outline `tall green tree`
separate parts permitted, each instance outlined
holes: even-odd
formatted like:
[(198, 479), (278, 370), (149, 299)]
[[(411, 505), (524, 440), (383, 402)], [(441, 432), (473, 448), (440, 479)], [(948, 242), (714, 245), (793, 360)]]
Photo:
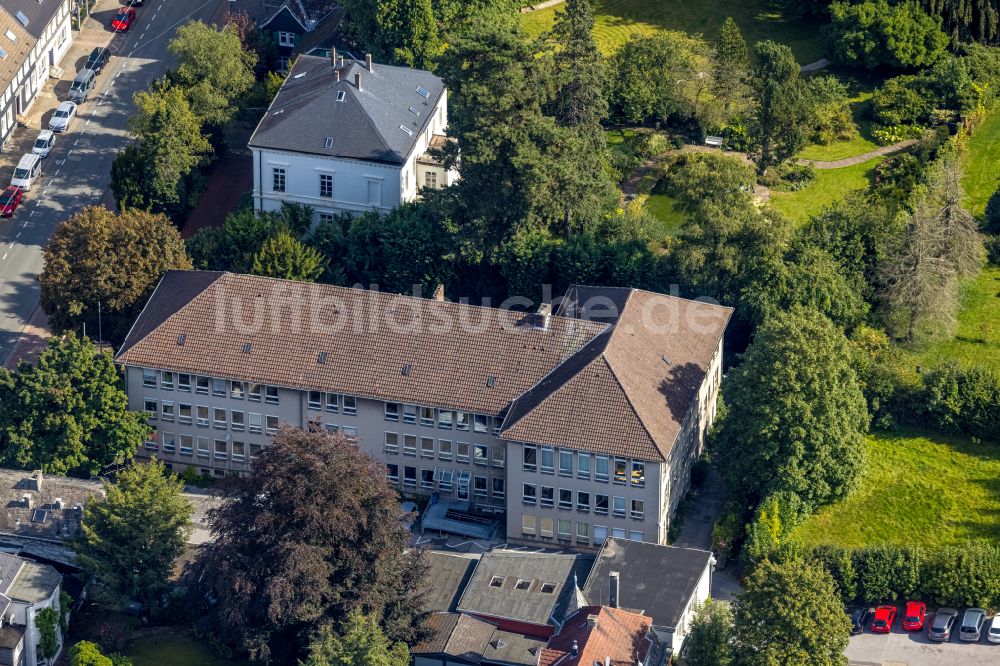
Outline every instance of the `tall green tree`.
[(735, 653), (740, 655), (740, 662), (751, 666), (781, 664), (789, 666), (846, 666), (848, 661), (844, 653), (850, 634), (850, 623), (829, 573), (821, 565), (793, 559), (777, 565), (765, 559), (746, 580), (744, 591), (737, 599), (734, 607), (735, 629)]
[(143, 200), (132, 205), (156, 211), (169, 210), (187, 201), (184, 178), (212, 152), (212, 147), (202, 132), (202, 121), (192, 110), (184, 90), (167, 84), (136, 93), (133, 99), (137, 111), (128, 120), (129, 131), (138, 141), (138, 155), (122, 153), (115, 160), (128, 160), (128, 167), (138, 162), (143, 168), (132, 175), (135, 185), (128, 185), (126, 179), (119, 180), (120, 191), (114, 192), (117, 199), (134, 198), (137, 191), (143, 192)]
[(250, 272), (257, 275), (308, 282), (314, 282), (324, 271), (324, 258), (318, 250), (303, 243), (294, 237), (288, 231), (282, 230), (264, 242), (251, 261)]
[(175, 226), (164, 216), (128, 208), (118, 215), (102, 207), (86, 207), (59, 225), (43, 251), (44, 265), (40, 277), (42, 307), (48, 315), (50, 327), (56, 332), (79, 331), (86, 325), (93, 336), (98, 334), (98, 302), (100, 306), (102, 335), (117, 346), (123, 340), (160, 278), (167, 270), (192, 268), (184, 244)]
[(685, 656), (684, 663), (688, 666), (729, 666), (734, 663), (732, 642), (733, 638), (733, 616), (728, 604), (709, 599), (698, 607), (692, 620), (689, 632), (685, 642)]
[(948, 43), (948, 37), (941, 29), (941, 19), (926, 12), (916, 0), (890, 3), (886, 0), (867, 0), (859, 3), (835, 2), (830, 5), (831, 24), (830, 33), (834, 56), (844, 64), (859, 65), (872, 69), (882, 65), (903, 68), (929, 66), (942, 56)]
[(844, 334), (822, 314), (798, 307), (786, 313), (777, 313), (758, 328), (751, 345), (723, 389), (728, 411), (718, 435), (725, 476), (737, 494), (754, 504), (771, 493), (783, 490), (794, 494), (810, 509), (845, 496), (855, 485), (865, 464), (863, 439), (869, 422), (865, 401), (853, 370), (851, 352)]
[(336, 633), (327, 626), (316, 632), (309, 644), (308, 657), (300, 666), (409, 666), (410, 656), (406, 644), (401, 642), (391, 643), (373, 616), (363, 614), (358, 610), (352, 610)]
[(751, 142), (751, 155), (757, 163), (758, 173), (762, 174), (770, 167), (781, 163), (790, 158), (804, 146), (813, 123), (812, 99), (798, 77), (799, 67), (792, 52), (787, 46), (771, 41), (765, 41), (754, 44), (755, 63), (753, 70), (753, 86), (756, 98), (756, 108), (750, 119), (748, 128)]
[(416, 618), (421, 614), (419, 587), (424, 567), (419, 551), (404, 551), (409, 541), (396, 495), (385, 479), (384, 467), (341, 433), (313, 432), (283, 427), (258, 458), (248, 478), (234, 479), (226, 489), (223, 504), (208, 515), (214, 539), (200, 550), (194, 569), (200, 594), (211, 595), (216, 601), (204, 611), (219, 640), (254, 659), (291, 662), (304, 651), (313, 632), (359, 609), (373, 616), (392, 642), (411, 642), (421, 637)]
[(218, 29), (199, 21), (189, 21), (177, 28), (175, 37), (168, 42), (168, 49), (176, 60), (176, 69), (171, 73), (176, 82), (187, 95), (191, 111), (206, 123), (220, 124), (228, 121), (236, 110), (235, 103), (239, 97), (248, 91), (255, 81), (254, 69), (257, 59), (257, 52), (244, 48), (238, 29), (230, 24)]
[(168, 586), (176, 560), (184, 552), (191, 527), (192, 505), (183, 495), (183, 484), (179, 477), (170, 475), (163, 463), (154, 459), (148, 463), (134, 463), (117, 474), (114, 482), (104, 482), (105, 498), (92, 500), (85, 505), (81, 523), (81, 534), (74, 543), (78, 561), (87, 574), (102, 582), (111, 599), (122, 602), (132, 599), (139, 600), (153, 613), (159, 608), (158, 597)]
[(606, 62), (593, 37), (595, 21), (589, 0), (567, 0), (564, 10), (557, 13), (551, 37), (555, 44), (554, 60), (557, 92), (551, 103), (551, 113), (561, 125), (581, 128), (589, 132), (601, 131), (600, 124), (607, 116), (608, 108), (606, 97)]
[(724, 101), (724, 110), (727, 117), (731, 114), (741, 112), (748, 103), (750, 91), (748, 83), (750, 74), (749, 50), (738, 25), (731, 17), (727, 17), (721, 26), (719, 37), (714, 46), (712, 93)]
[(92, 476), (108, 466), (128, 461), (150, 433), (144, 414), (128, 411), (124, 385), (110, 354), (100, 353), (88, 339), (70, 333), (61, 338), (52, 338), (34, 366), (21, 361), (16, 371), (0, 370), (0, 465), (23, 469), (38, 469), (57, 474), (71, 473)]

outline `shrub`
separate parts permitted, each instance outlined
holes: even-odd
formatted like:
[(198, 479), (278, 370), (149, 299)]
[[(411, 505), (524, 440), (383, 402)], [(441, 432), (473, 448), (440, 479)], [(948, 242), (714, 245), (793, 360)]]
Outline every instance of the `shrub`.
[(743, 552), (744, 560), (749, 564), (757, 564), (778, 550), (789, 533), (798, 525), (808, 512), (799, 496), (790, 492), (780, 491), (771, 494), (762, 501), (755, 512), (753, 519), (748, 526)]
[(1000, 265), (1000, 234), (992, 236), (988, 236), (986, 240), (987, 257), (989, 262), (996, 265)]
[(903, 75), (888, 80), (872, 95), (872, 118), (877, 124), (885, 126), (919, 124), (928, 122), (935, 106), (934, 96), (927, 88), (926, 82), (923, 78), (913, 75)]
[(923, 135), (925, 127), (918, 125), (897, 124), (888, 126), (874, 125), (871, 130), (876, 142), (883, 146), (890, 145), (909, 139), (916, 139)]
[(712, 533), (712, 550), (718, 557), (721, 563), (730, 557), (738, 549), (743, 538), (745, 516), (743, 507), (731, 500), (725, 506), (723, 513), (714, 526)]
[(1000, 189), (999, 189), (991, 195), (986, 205), (984, 218), (982, 226), (982, 230), (987, 233), (994, 234), (1000, 234)]
[(650, 133), (645, 135), (641, 144), (641, 156), (648, 158), (652, 158), (660, 155), (668, 151), (672, 146), (671, 140), (662, 133)]
[(862, 549), (855, 550), (852, 558), (857, 577), (857, 589), (858, 597), (867, 603), (877, 603), (912, 596), (920, 587), (920, 566), (922, 551), (914, 547), (904, 547), (888, 544), (881, 544)]
[(925, 374), (923, 380), (923, 390), (920, 395), (923, 409), (932, 420), (935, 427), (944, 432), (962, 433), (990, 440), (996, 439), (1000, 430), (1000, 379), (986, 368), (981, 366), (962, 367), (955, 363), (948, 363)]
[(922, 568), (922, 592), (929, 598), (942, 605), (961, 606), (994, 607), (1000, 602), (1000, 547), (992, 543), (980, 541), (938, 549), (927, 557)]

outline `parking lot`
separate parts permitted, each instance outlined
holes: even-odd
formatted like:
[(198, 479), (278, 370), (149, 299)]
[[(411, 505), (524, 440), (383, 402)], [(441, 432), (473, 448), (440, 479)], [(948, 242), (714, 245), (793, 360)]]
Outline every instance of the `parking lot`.
[(949, 643), (935, 643), (928, 640), (926, 629), (919, 632), (904, 632), (897, 621), (890, 634), (871, 634), (866, 627), (864, 634), (852, 636), (846, 652), (851, 666), (939, 666), (943, 664), (954, 666), (983, 666), (1000, 664), (1000, 644), (989, 644), (984, 637), (977, 643), (967, 643), (959, 641), (955, 630)]

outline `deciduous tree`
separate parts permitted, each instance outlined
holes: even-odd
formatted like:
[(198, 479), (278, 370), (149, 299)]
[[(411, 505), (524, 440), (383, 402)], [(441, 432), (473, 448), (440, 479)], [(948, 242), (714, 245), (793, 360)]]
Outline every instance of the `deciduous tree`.
[(70, 333), (61, 338), (52, 338), (35, 366), (22, 362), (15, 371), (0, 370), (0, 463), (9, 467), (39, 469), (58, 474), (74, 473), (92, 476), (107, 466), (128, 461), (150, 432), (143, 414), (128, 411), (124, 385), (110, 354), (100, 353), (89, 340)]
[(49, 318), (49, 326), (56, 332), (77, 331), (88, 325), (92, 335), (98, 334), (98, 302), (101, 308), (101, 326), (104, 337), (115, 345), (122, 341), (164, 272), (173, 269), (188, 269), (192, 267), (177, 229), (165, 216), (132, 209), (116, 215), (104, 207), (86, 207), (58, 226), (43, 252), (44, 264), (39, 280), (41, 287), (41, 303)]
[(418, 551), (404, 552), (408, 539), (395, 493), (385, 480), (384, 467), (339, 433), (310, 432), (283, 427), (256, 461), (250, 476), (230, 482), (222, 506), (209, 513), (213, 541), (201, 549), (195, 567), (200, 593), (211, 595), (216, 602), (205, 610), (207, 619), (219, 639), (252, 658), (291, 663), (304, 650), (312, 633), (358, 608), (370, 614), (383, 626), (390, 641), (413, 641), (420, 637), (415, 621), (420, 612), (419, 583), (424, 568)]
[(337, 632), (325, 627), (316, 632), (309, 644), (308, 657), (300, 666), (408, 666), (410, 658), (406, 644), (401, 642), (393, 643), (389, 641), (373, 616), (363, 614), (358, 610), (352, 610)]
[(168, 472), (163, 463), (154, 459), (148, 463), (134, 463), (117, 474), (114, 482), (104, 482), (105, 497), (91, 500), (85, 505), (81, 523), (81, 534), (74, 543), (78, 561), (86, 572), (101, 582), (112, 601), (121, 602), (131, 599), (139, 600), (153, 613), (159, 608), (158, 595), (168, 588), (175, 561), (185, 551), (194, 506), (183, 496), (183, 482)]
[(324, 258), (318, 250), (303, 243), (294, 237), (287, 230), (281, 230), (263, 242), (260, 248), (251, 261), (250, 272), (257, 275), (308, 282), (314, 281), (324, 272)]
[(754, 340), (724, 388), (728, 412), (718, 436), (725, 476), (737, 494), (754, 504), (773, 492), (787, 491), (798, 496), (809, 510), (845, 496), (854, 486), (865, 464), (863, 437), (869, 424), (866, 406), (851, 363), (852, 359), (845, 335), (822, 314), (798, 307), (786, 313), (777, 313), (757, 329)]
[(835, 55), (842, 63), (860, 65), (872, 69), (882, 64), (900, 68), (930, 66), (943, 54), (949, 40), (942, 30), (940, 17), (929, 15), (916, 0), (894, 3), (883, 0), (868, 0), (860, 3), (835, 2), (830, 5), (831, 25), (831, 41)]
[(735, 653), (740, 655), (740, 662), (754, 666), (777, 664), (792, 666), (844, 666), (848, 662), (844, 653), (850, 634), (850, 622), (838, 597), (831, 576), (822, 566), (795, 559), (779, 564), (764, 560), (746, 580), (744, 592), (739, 595), (734, 607), (735, 629)]
[(688, 666), (729, 666), (734, 663), (732, 643), (733, 637), (733, 616), (728, 604), (710, 600), (699, 606), (692, 620), (689, 632), (685, 642), (685, 654), (684, 663)]

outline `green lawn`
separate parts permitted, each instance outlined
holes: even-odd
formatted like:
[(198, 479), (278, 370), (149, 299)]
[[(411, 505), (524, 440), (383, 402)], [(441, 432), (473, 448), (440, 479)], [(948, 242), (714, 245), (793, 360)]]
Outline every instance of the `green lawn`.
[(979, 276), (964, 287), (957, 334), (954, 338), (933, 343), (909, 352), (914, 364), (926, 367), (934, 367), (946, 361), (954, 360), (964, 364), (981, 364), (1000, 372), (1000, 266), (987, 266)]
[(139, 638), (132, 644), (128, 655), (136, 666), (248, 666), (248, 662), (240, 662), (223, 659), (214, 654), (206, 644), (185, 635), (175, 634), (156, 634)]
[[(766, 0), (744, 0), (737, 2), (720, 0), (591, 0), (596, 19), (595, 38), (602, 52), (609, 53), (635, 35), (646, 35), (666, 29), (702, 34), (710, 41), (715, 40), (723, 20), (731, 15), (739, 25), (748, 45), (763, 39), (772, 39), (790, 45), (801, 65), (823, 58), (822, 43), (816, 23), (783, 18), (778, 2)], [(558, 6), (522, 15), (522, 24), (531, 36), (537, 35), (552, 28), (556, 11), (561, 10)]]
[(864, 90), (854, 95), (850, 100), (850, 104), (855, 123), (859, 130), (858, 135), (852, 139), (834, 142), (825, 145), (811, 144), (798, 153), (798, 158), (821, 161), (832, 161), (860, 155), (879, 148), (871, 133), (871, 121), (869, 117), (870, 102), (872, 95), (871, 90)]
[(792, 192), (772, 191), (770, 201), (775, 208), (783, 212), (798, 224), (802, 224), (829, 204), (841, 198), (850, 191), (868, 188), (871, 182), (871, 172), (882, 158), (876, 158), (856, 165), (835, 169), (817, 169), (815, 179), (804, 189)]
[(964, 174), (962, 182), (966, 195), (966, 205), (973, 214), (979, 216), (983, 214), (987, 201), (1000, 185), (1000, 110), (994, 110), (974, 132), (969, 140), (963, 166)]
[(793, 538), (809, 544), (831, 543), (849, 547), (857, 547), (880, 542), (914, 545), (951, 545), (977, 538), (1000, 539), (1000, 448), (995, 444), (978, 444), (937, 436), (914, 435), (875, 435), (869, 438), (869, 467), (858, 488), (844, 501), (822, 509), (794, 531)]
[(645, 203), (645, 209), (655, 217), (662, 223), (662, 231), (664, 236), (677, 236), (680, 232), (681, 226), (685, 220), (685, 216), (681, 213), (675, 210), (673, 206), (674, 202), (673, 198), (666, 194), (650, 194)]

